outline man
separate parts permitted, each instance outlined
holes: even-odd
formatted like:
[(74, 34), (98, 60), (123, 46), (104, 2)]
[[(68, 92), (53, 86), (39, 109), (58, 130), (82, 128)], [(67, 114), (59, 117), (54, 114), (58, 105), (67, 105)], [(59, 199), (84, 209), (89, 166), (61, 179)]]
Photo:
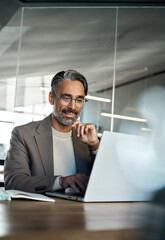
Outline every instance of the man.
[(40, 193), (48, 191), (71, 188), (76, 192), (85, 191), (87, 184), (93, 161), (93, 151), (98, 150), (99, 142), (94, 124), (84, 124), (77, 120), (80, 115), (82, 109), (85, 101), (85, 96), (88, 90), (88, 85), (84, 76), (76, 71), (72, 70), (68, 70), (57, 73), (53, 78), (51, 84), (51, 91), (49, 94), (49, 101), (53, 108), (53, 113), (41, 121), (33, 122), (17, 127), (13, 129), (10, 144), (10, 146), (5, 163), (4, 176), (5, 189), (16, 189), (24, 191)]

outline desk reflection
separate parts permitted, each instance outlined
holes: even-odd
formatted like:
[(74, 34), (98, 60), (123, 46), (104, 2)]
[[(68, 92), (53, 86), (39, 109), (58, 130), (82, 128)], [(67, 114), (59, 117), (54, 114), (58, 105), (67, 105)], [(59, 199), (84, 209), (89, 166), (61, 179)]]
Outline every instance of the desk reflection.
[[(0, 207), (1, 213), (0, 220), (0, 224), (4, 228), (1, 227), (0, 233), (0, 237), (3, 236), (17, 233), (34, 232), (41, 232), (50, 231), (54, 232), (55, 231), (66, 230), (66, 231), (74, 227), (74, 229), (79, 229), (80, 227), (84, 229), (85, 223), (84, 216), (84, 212), (83, 205), (77, 208), (76, 204), (69, 201), (67, 205), (63, 204), (50, 203), (44, 202), (40, 202), (21, 200), (14, 200), (7, 203), (1, 203)], [(69, 209), (68, 207), (69, 204)]]
[(135, 232), (139, 229), (141, 225), (137, 224), (139, 219), (143, 219), (143, 213), (145, 208), (146, 210), (147, 203), (98, 203), (83, 203), (60, 199), (56, 199), (55, 203), (21, 200), (13, 200), (10, 202), (5, 201), (0, 203), (0, 237), (4, 239), (13, 239), (11, 240), (28, 239), (63, 239), (67, 240), (88, 239), (108, 239), (111, 237), (118, 240), (123, 238), (126, 234), (131, 232), (131, 237), (126, 239), (132, 240)]
[[(111, 230), (136, 229), (140, 229), (143, 225), (141, 224), (146, 216), (145, 216), (144, 212), (146, 211), (147, 205), (146, 203), (139, 203), (141, 202), (135, 203), (131, 202), (133, 203), (124, 202), (126, 203), (100, 203), (84, 204), (85, 222), (85, 226), (86, 230), (93, 231), (97, 230), (101, 231), (106, 230)], [(107, 206), (110, 204), (110, 208)]]

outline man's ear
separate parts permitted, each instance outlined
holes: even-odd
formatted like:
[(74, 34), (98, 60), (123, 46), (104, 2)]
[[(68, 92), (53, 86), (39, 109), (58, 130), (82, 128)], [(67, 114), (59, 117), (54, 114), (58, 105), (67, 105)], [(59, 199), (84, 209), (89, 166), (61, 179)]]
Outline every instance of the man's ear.
[(49, 95), (49, 103), (52, 105), (54, 105), (54, 101), (52, 92), (50, 90)]

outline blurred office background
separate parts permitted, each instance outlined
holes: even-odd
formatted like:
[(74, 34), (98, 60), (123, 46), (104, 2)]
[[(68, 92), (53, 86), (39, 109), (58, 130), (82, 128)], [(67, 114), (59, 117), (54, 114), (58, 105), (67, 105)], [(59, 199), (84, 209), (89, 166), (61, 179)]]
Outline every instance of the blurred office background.
[(85, 75), (89, 84), (88, 101), (83, 110), (81, 117), (82, 122), (91, 122), (95, 124), (100, 137), (104, 130), (140, 135), (151, 135), (156, 128), (154, 124), (159, 123), (159, 130), (164, 131), (164, 116), (165, 61), (165, 9), (162, 5), (146, 4), (115, 4), (106, 4), (111, 1), (103, 1), (105, 4), (97, 4), (93, 1), (83, 3), (63, 4), (58, 1), (38, 1), (26, 1), (6, 0), (0, 2), (1, 11), (0, 20), (0, 158), (4, 160), (8, 148), (12, 129), (15, 126), (42, 119), (53, 110), (48, 102), (48, 95), (51, 79), (59, 70), (75, 69)]
[[(91, 122), (95, 124), (100, 137), (105, 130), (148, 137), (150, 144), (143, 149), (140, 159), (129, 157), (139, 164), (140, 170), (134, 178), (140, 186), (149, 186), (150, 190), (158, 185), (164, 186), (165, 178), (165, 163), (164, 159), (165, 153), (164, 147), (165, 139), (165, 113), (164, 109), (165, 101), (165, 10), (163, 1), (142, 1), (124, 1), (80, 1), (8, 0), (0, 0), (0, 7), (0, 159), (5, 159), (13, 127), (32, 121), (42, 119), (53, 110), (48, 102), (48, 94), (52, 77), (60, 70), (74, 69), (85, 75), (89, 84), (88, 102), (86, 103), (81, 116), (82, 122)], [(164, 210), (159, 209), (161, 214), (157, 211), (159, 203), (146, 213), (147, 221), (146, 228), (142, 239), (164, 239)], [(165, 197), (164, 190), (155, 198), (157, 203), (161, 202), (164, 209)], [(132, 143), (127, 145), (125, 150), (137, 149)], [(0, 181), (3, 181), (2, 166), (0, 166)], [(140, 156), (135, 153), (131, 151), (136, 156)]]

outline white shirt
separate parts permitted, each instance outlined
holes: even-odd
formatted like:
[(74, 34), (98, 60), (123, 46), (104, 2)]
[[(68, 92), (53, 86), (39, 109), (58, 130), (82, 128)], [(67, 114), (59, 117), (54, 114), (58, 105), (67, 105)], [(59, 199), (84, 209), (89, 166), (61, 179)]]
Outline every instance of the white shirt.
[[(53, 140), (53, 150), (54, 170), (54, 175), (65, 176), (76, 174), (76, 167), (74, 151), (73, 147), (72, 136), (72, 131), (71, 131), (67, 133), (60, 132), (52, 128)], [(54, 191), (62, 188), (60, 186), (59, 183), (59, 177), (57, 177), (54, 184), (53, 189)]]

